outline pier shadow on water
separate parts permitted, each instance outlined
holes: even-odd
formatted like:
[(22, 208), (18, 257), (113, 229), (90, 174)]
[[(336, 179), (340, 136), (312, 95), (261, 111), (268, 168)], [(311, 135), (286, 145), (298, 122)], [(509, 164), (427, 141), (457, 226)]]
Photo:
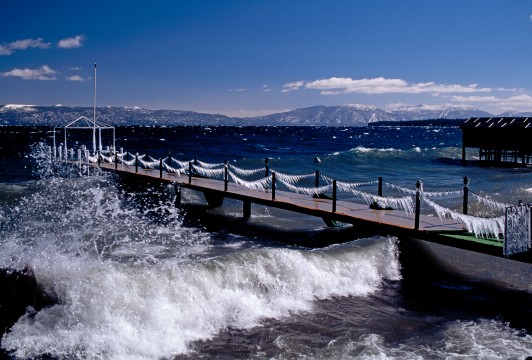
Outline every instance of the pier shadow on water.
[[(526, 329), (527, 333), (532, 333), (532, 293), (511, 289), (492, 283), (485, 282), (469, 278), (446, 266), (416, 242), (407, 240), (399, 241), (401, 270), (403, 278), (401, 282), (401, 295), (410, 308), (435, 314), (450, 312), (457, 312), (466, 317), (486, 317), (499, 319), (516, 329)], [(467, 251), (463, 254), (457, 256), (467, 256)], [(512, 266), (512, 262), (508, 260), (508, 266)], [(469, 259), (473, 265), (475, 260)]]

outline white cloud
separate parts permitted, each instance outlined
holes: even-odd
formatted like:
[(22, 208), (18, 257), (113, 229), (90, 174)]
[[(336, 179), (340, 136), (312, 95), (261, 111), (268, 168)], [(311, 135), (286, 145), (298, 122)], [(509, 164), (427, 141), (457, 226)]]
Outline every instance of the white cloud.
[(298, 90), (305, 85), (305, 82), (303, 81), (298, 81), (294, 82), (288, 83), (283, 86), (282, 92), (287, 92), (294, 91)]
[(87, 39), (84, 35), (77, 35), (72, 37), (71, 37), (60, 40), (57, 44), (57, 47), (66, 49), (77, 48), (81, 47), (83, 42)]
[(521, 94), (523, 95), (518, 95), (507, 98), (503, 98), (494, 96), (455, 96), (451, 97), (451, 101), (463, 104), (470, 104), (479, 103), (491, 105), (496, 107), (500, 111), (514, 110), (515, 111), (532, 111), (532, 96), (525, 94)]
[(48, 65), (44, 65), (37, 69), (20, 69), (16, 68), (8, 72), (0, 73), (0, 76), (5, 77), (16, 77), (20, 78), (24, 80), (56, 80), (56, 76), (55, 76), (58, 72), (52, 69)]
[(529, 18), (532, 22), (532, 13), (529, 17)]
[(244, 88), (239, 88), (237, 89), (229, 89), (226, 91), (231, 92), (244, 92), (247, 90)]
[(80, 76), (78, 75), (74, 75), (72, 76), (67, 77), (67, 80), (70, 81), (77, 81), (81, 82), (85, 80)]
[(45, 49), (49, 48), (51, 44), (46, 42), (41, 38), (33, 39), (29, 38), (15, 41), (7, 44), (0, 44), (0, 56), (7, 56), (11, 55), (16, 51), (21, 50), (25, 50), (29, 48), (36, 48)]
[(479, 88), (477, 84), (466, 85), (454, 84), (438, 84), (434, 82), (414, 83), (409, 83), (402, 79), (389, 79), (381, 77), (368, 79), (357, 79), (334, 77), (330, 77), (332, 78), (315, 80), (310, 82), (299, 81), (285, 84), (282, 91), (284, 92), (295, 91), (303, 88), (308, 89), (319, 90), (322, 95), (331, 95), (351, 93), (374, 94), (387, 94), (394, 93), (409, 94), (432, 93), (460, 93), (489, 92), (493, 90), (489, 88)]

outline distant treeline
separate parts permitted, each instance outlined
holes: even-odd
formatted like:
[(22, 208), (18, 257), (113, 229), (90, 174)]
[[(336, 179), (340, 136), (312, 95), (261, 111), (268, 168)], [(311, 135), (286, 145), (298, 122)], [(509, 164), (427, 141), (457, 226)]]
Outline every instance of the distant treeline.
[(368, 126), (427, 126), (450, 127), (458, 127), (464, 123), (465, 119), (428, 119), (426, 120), (416, 120), (394, 121), (382, 121), (369, 123)]

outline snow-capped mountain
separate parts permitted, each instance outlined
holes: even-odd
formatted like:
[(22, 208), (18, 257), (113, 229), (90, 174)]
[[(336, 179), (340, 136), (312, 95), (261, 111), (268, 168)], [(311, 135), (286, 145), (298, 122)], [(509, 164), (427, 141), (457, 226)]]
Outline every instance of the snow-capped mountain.
[[(421, 105), (415, 106), (400, 106), (384, 109), (369, 105), (353, 104), (335, 106), (314, 106), (265, 116), (242, 118), (230, 117), (217, 114), (206, 114), (189, 111), (173, 110), (152, 110), (135, 107), (97, 107), (97, 118), (99, 122), (117, 126), (122, 125), (224, 125), (241, 126), (245, 125), (272, 126), (366, 126), (371, 123), (383, 121), (404, 121), (434, 119), (464, 119), (476, 116), (494, 116), (482, 110), (448, 105), (438, 106)], [(0, 107), (0, 125), (23, 125), (62, 126), (82, 116), (93, 118), (93, 107), (70, 107), (59, 105), (49, 106), (23, 105), (9, 104)]]
[(493, 115), (481, 110), (470, 107), (456, 106), (446, 104), (442, 105), (414, 105), (416, 106), (406, 105), (389, 108), (389, 110), (394, 116), (397, 121), (407, 120), (436, 119), (464, 119), (475, 116), (483, 117), (488, 116), (493, 116)]
[(402, 106), (394, 108), (384, 109), (369, 105), (350, 104), (352, 105), (332, 106), (317, 106), (299, 109), (283, 113), (275, 114), (252, 119), (257, 120), (262, 124), (277, 125), (312, 126), (366, 126), (371, 123), (386, 121), (403, 121), (436, 119), (465, 119), (476, 116), (493, 116), (481, 110), (448, 105), (442, 106), (430, 106), (426, 105), (410, 106)]

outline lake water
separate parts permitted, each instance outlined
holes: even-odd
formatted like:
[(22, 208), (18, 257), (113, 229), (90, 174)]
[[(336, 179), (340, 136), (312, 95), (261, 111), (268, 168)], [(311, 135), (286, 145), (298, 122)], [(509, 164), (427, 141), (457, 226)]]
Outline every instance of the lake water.
[[(1, 346), (7, 357), (26, 359), (437, 359), (523, 359), (532, 354), (531, 294), (514, 293), (456, 279), (453, 275), (438, 281), (415, 272), (417, 260), (404, 254), (400, 239), (382, 235), (357, 238), (350, 228), (327, 229), (321, 220), (254, 205), (250, 221), (241, 221), (241, 203), (227, 200), (221, 209), (207, 212), (197, 208), (205, 203), (202, 194), (184, 190), (182, 208), (175, 208), (173, 187), (134, 190), (110, 173), (90, 176), (50, 176), (46, 161), (41, 158), (39, 143), (53, 144), (49, 128), (0, 128), (0, 268), (31, 267), (42, 287), (60, 303), (23, 316), (2, 338)], [(458, 128), (431, 127), (312, 128), (308, 127), (128, 127), (117, 129), (117, 147), (158, 158), (169, 155), (185, 162), (193, 158), (210, 163), (228, 162), (244, 169), (261, 168), (268, 157), (270, 168), (287, 174), (308, 174), (317, 170), (331, 178), (351, 182), (373, 182), (380, 176), (388, 183), (413, 189), (417, 180), (422, 180), (425, 191), (460, 191), (465, 176), (470, 177), (470, 190), (500, 203), (532, 202), (532, 173), (526, 168), (479, 167), (472, 161), (461, 164), (461, 132)], [(470, 212), (485, 216), (501, 215), (472, 201)], [(445, 206), (460, 211), (460, 196), (441, 199)], [(396, 195), (393, 188), (385, 187), (384, 194)], [(377, 192), (374, 183), (363, 191)], [(347, 199), (362, 201), (351, 195), (343, 195)], [(478, 155), (469, 150), (468, 160)], [(324, 247), (315, 245), (338, 242)]]

